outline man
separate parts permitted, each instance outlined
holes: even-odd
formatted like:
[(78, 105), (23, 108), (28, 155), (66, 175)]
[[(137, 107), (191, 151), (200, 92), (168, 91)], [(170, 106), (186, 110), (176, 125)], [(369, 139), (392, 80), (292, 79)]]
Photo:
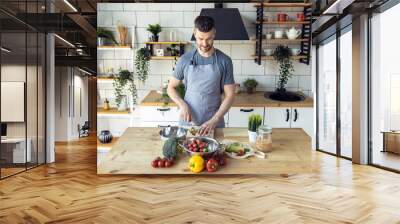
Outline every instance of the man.
[[(232, 61), (229, 56), (218, 50), (213, 47), (213, 42), (217, 31), (214, 26), (214, 21), (211, 17), (205, 16), (198, 16), (195, 20), (194, 36), (196, 40), (196, 48), (193, 50), (184, 54), (179, 60), (174, 73), (169, 82), (167, 91), (172, 100), (178, 105), (181, 111), (181, 121), (191, 122), (192, 121), (197, 125), (201, 126), (199, 134), (206, 134), (215, 128), (224, 128), (224, 116), (230, 108), (234, 100), (234, 82)], [(180, 98), (175, 88), (176, 88), (182, 80), (185, 84), (186, 91), (184, 99)], [(221, 100), (222, 93), (224, 93), (224, 99)]]

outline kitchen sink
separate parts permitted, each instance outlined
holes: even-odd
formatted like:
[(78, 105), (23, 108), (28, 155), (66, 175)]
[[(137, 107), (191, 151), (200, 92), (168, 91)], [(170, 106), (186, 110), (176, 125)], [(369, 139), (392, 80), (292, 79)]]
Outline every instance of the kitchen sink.
[(292, 102), (301, 101), (305, 100), (305, 96), (299, 93), (293, 92), (266, 92), (264, 95), (265, 98), (267, 98), (279, 101), (287, 101)]

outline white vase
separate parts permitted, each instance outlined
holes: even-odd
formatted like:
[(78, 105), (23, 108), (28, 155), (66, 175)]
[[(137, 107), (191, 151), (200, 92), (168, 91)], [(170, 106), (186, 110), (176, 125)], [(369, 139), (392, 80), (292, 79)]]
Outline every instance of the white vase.
[(248, 130), (249, 142), (250, 143), (256, 143), (257, 136), (257, 132), (249, 131)]

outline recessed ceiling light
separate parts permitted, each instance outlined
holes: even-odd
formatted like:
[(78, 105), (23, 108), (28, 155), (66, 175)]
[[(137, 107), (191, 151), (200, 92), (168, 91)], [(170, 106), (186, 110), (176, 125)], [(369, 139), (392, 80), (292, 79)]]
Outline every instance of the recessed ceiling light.
[(78, 12), (78, 11), (68, 0), (64, 0), (64, 1), (73, 11)]
[(79, 70), (82, 72), (91, 76), (92, 74), (87, 71), (82, 69), (78, 67), (78, 71)]
[(12, 51), (4, 47), (1, 47), (1, 49), (0, 47), (1, 51), (3, 51), (7, 53), (10, 53)]

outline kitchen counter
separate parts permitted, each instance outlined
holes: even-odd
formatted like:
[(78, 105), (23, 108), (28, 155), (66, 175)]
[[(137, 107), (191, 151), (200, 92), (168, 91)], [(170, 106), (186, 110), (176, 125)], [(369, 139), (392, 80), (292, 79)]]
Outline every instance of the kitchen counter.
[[(242, 93), (236, 94), (235, 100), (232, 107), (313, 107), (313, 99), (308, 97), (303, 101), (293, 102), (275, 101), (277, 100), (268, 99), (264, 97), (264, 92), (256, 92), (253, 94), (248, 94), (244, 92), (240, 92)], [(141, 101), (140, 106), (163, 106), (165, 105), (161, 98), (161, 94), (157, 93), (157, 91), (153, 90)], [(176, 104), (170, 100), (167, 106), (176, 106)]]
[[(151, 168), (151, 161), (158, 156), (162, 156), (162, 148), (163, 144), (158, 133), (159, 128), (128, 128), (98, 166), (97, 170), (98, 174), (192, 174), (187, 167), (189, 156), (182, 153), (171, 168)], [(202, 172), (201, 174), (215, 175), (220, 174), (228, 175), (235, 174), (252, 174), (256, 175), (273, 174), (284, 174), (307, 173), (312, 171), (311, 144), (311, 138), (301, 129), (273, 129), (273, 151), (268, 153), (265, 160), (254, 157), (250, 157), (246, 159), (227, 159), (227, 165), (221, 168), (215, 173)], [(248, 142), (247, 128), (223, 128), (224, 136), (220, 135), (215, 136), (216, 140), (228, 139), (245, 143)], [(222, 130), (216, 130), (219, 134)]]

